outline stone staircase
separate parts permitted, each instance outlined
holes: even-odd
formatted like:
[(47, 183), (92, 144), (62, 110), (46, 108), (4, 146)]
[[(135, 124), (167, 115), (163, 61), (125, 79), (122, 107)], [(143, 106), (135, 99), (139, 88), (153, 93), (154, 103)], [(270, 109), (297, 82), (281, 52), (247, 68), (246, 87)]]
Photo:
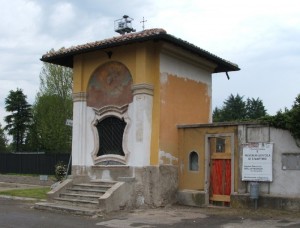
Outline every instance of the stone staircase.
[(63, 188), (58, 191), (60, 192), (53, 195), (48, 202), (40, 202), (35, 204), (35, 208), (42, 210), (47, 210), (71, 213), (78, 215), (95, 216), (102, 213), (105, 209), (101, 203), (101, 199), (105, 194), (109, 196), (109, 191), (113, 186), (117, 186), (119, 182), (109, 181), (95, 180), (88, 183), (70, 183)]

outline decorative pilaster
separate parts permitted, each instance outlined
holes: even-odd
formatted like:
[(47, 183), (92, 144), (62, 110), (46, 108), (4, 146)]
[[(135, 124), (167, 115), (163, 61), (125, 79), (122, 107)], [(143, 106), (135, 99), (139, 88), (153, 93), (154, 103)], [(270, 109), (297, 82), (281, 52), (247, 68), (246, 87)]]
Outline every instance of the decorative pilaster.
[(85, 171), (80, 169), (84, 169), (86, 165), (85, 151), (86, 137), (86, 113), (87, 109), (86, 102), (86, 93), (84, 92), (80, 92), (78, 93), (73, 93), (73, 129), (72, 136), (72, 166), (74, 166), (78, 167), (76, 175), (80, 175)]
[(153, 97), (153, 86), (149, 84), (136, 84), (132, 86), (133, 95), (133, 99), (132, 128), (133, 132), (131, 141), (133, 150), (130, 161), (129, 160), (129, 165), (136, 166), (146, 166), (150, 165), (150, 151), (151, 143), (152, 121)]

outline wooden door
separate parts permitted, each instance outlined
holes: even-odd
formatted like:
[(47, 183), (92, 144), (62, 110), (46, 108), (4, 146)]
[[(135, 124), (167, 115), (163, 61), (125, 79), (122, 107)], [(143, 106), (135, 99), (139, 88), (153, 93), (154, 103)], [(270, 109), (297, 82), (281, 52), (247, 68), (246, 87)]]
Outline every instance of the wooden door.
[(230, 137), (209, 137), (210, 151), (210, 195), (209, 199), (211, 204), (221, 206), (230, 206), (231, 182), (231, 142)]

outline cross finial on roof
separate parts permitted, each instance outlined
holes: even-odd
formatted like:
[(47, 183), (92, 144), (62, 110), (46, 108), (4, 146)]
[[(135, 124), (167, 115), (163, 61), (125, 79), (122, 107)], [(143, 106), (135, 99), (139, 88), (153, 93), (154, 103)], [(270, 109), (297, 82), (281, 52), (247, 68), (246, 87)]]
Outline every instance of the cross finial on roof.
[(148, 21), (144, 19), (144, 16), (142, 21), (139, 22), (144, 24), (143, 25), (142, 27), (144, 31), (145, 28), (145, 22), (146, 22)]

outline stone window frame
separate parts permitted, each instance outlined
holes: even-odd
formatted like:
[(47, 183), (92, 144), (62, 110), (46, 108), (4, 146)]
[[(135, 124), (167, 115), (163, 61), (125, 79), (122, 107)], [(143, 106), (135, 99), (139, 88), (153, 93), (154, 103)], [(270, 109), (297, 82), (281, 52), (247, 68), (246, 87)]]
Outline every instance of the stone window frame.
[[(93, 132), (94, 138), (94, 148), (92, 153), (92, 157), (94, 164), (94, 165), (98, 165), (102, 162), (110, 161), (114, 161), (125, 165), (127, 164), (129, 152), (127, 143), (129, 129), (131, 125), (131, 122), (127, 112), (128, 108), (128, 104), (120, 107), (116, 106), (111, 105), (113, 106), (106, 106), (99, 109), (94, 109), (95, 115), (94, 119), (91, 124)], [(115, 117), (124, 120), (126, 124), (123, 135), (122, 145), (124, 153), (124, 156), (120, 155), (112, 154), (103, 155), (99, 156), (97, 155), (99, 150), (99, 136), (97, 128), (97, 124), (107, 117)]]

